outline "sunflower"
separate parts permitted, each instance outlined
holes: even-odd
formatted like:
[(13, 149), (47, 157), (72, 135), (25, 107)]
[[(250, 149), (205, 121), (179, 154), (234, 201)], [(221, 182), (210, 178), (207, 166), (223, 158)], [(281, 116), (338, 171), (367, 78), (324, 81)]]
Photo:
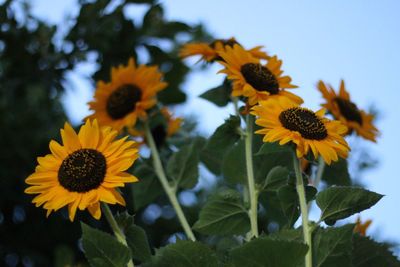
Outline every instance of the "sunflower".
[(348, 128), (338, 121), (332, 121), (324, 118), (324, 109), (314, 112), (308, 109), (302, 107), (286, 98), (276, 98), (261, 102), (252, 108), (252, 114), (258, 116), (256, 124), (263, 128), (255, 132), (264, 135), (263, 142), (277, 142), (281, 145), (291, 142), (295, 144), (297, 157), (301, 158), (308, 154), (311, 150), (316, 160), (320, 154), (328, 165), (333, 161), (337, 161), (339, 156), (343, 158), (348, 156), (349, 147), (343, 137)]
[(30, 185), (24, 192), (28, 194), (40, 194), (31, 201), (38, 207), (42, 205), (47, 211), (47, 216), (63, 207), (68, 205), (69, 219), (73, 221), (78, 208), (82, 210), (87, 209), (94, 218), (99, 219), (101, 215), (100, 201), (111, 204), (117, 203), (125, 206), (125, 201), (116, 188), (123, 187), (125, 183), (135, 182), (139, 180), (125, 171), (131, 166), (138, 157), (138, 151), (134, 141), (127, 141), (127, 137), (115, 141), (118, 132), (108, 127), (99, 127), (98, 122), (87, 120), (80, 130), (78, 135), (68, 123), (61, 129), (62, 145), (52, 139), (49, 145), (51, 153), (43, 157), (38, 157), (38, 165), (34, 173), (26, 179), (26, 183)]
[(356, 221), (356, 223), (354, 229), (354, 233), (358, 233), (362, 236), (366, 236), (366, 232), (369, 227), (372, 223), (372, 220), (367, 220), (364, 222), (361, 221), (360, 217), (358, 217)]
[(225, 62), (219, 62), (224, 65), (225, 69), (221, 70), (220, 73), (226, 73), (228, 79), (233, 81), (232, 96), (243, 96), (248, 97), (248, 102), (250, 106), (257, 104), (259, 101), (278, 96), (284, 96), (289, 98), (293, 101), (300, 104), (304, 101), (301, 98), (285, 90), (287, 88), (297, 88), (297, 86), (291, 84), (291, 78), (288, 76), (282, 76), (283, 71), (281, 69), (282, 61), (278, 60), (277, 56), (274, 56), (269, 59), (267, 64), (262, 65), (259, 60), (246, 51), (242, 47), (235, 45), (232, 47), (226, 47), (225, 51), (219, 53)]
[(102, 81), (98, 82), (96, 91), (94, 97), (94, 101), (89, 102), (90, 109), (95, 113), (87, 117), (91, 119), (97, 118), (101, 125), (108, 125), (119, 131), (125, 126), (133, 126), (136, 122), (138, 117), (146, 118), (146, 111), (156, 104), (156, 94), (167, 86), (167, 83), (161, 81), (162, 75), (156, 66), (146, 66), (144, 65), (136, 66), (133, 58), (131, 58), (126, 66), (120, 66), (111, 70), (111, 80), (108, 84)]
[(161, 112), (164, 117), (167, 121), (167, 128), (166, 133), (167, 137), (171, 136), (178, 132), (182, 124), (183, 120), (182, 118), (178, 117), (174, 117), (172, 113), (165, 107), (164, 106), (161, 110)]
[[(181, 58), (184, 58), (192, 56), (201, 56), (201, 59), (207, 62), (213, 62), (217, 60), (221, 60), (219, 53), (226, 50), (226, 47), (233, 47), (235, 44), (241, 46), (233, 37), (229, 39), (218, 39), (210, 43), (190, 43), (183, 46), (179, 54)], [(261, 51), (262, 46), (257, 46), (247, 51), (253, 56), (260, 59), (269, 59), (270, 57), (265, 52)]]
[(319, 80), (318, 88), (327, 102), (321, 106), (325, 107), (329, 112), (331, 112), (335, 119), (339, 120), (348, 127), (350, 134), (353, 130), (359, 135), (366, 139), (371, 141), (376, 142), (376, 137), (378, 134), (378, 129), (372, 124), (374, 116), (360, 109), (351, 101), (349, 93), (346, 91), (344, 82), (342, 79), (338, 95), (331, 86)]
[[(163, 121), (159, 121), (159, 123), (151, 127), (151, 132), (157, 147), (162, 146), (165, 142), (166, 138), (172, 136), (178, 132), (182, 124), (183, 119), (179, 117), (174, 117), (170, 111), (166, 107), (160, 108), (160, 114), (162, 115)], [(145, 135), (144, 131), (137, 129), (133, 127), (129, 129), (129, 133), (133, 136), (138, 138), (140, 144), (145, 144)], [(158, 120), (153, 120), (156, 121)]]

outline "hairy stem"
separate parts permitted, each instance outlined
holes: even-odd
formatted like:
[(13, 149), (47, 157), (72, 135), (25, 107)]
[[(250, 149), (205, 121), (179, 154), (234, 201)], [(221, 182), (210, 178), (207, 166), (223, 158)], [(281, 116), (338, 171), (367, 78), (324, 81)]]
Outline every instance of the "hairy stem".
[(308, 215), (308, 208), (306, 199), (305, 190), (303, 179), (299, 162), (295, 152), (293, 152), (293, 164), (296, 176), (296, 189), (298, 194), (299, 200), (302, 219), (302, 223), (303, 233), (304, 242), (308, 245), (309, 248), (305, 258), (306, 267), (312, 267), (312, 234), (311, 230), (309, 226)]
[(176, 195), (176, 190), (168, 181), (163, 167), (161, 161), (159, 154), (152, 135), (147, 122), (145, 124), (145, 129), (146, 139), (151, 151), (152, 156), (153, 160), (153, 164), (156, 173), (162, 186), (168, 197), (170, 202), (172, 205), (175, 211), (179, 221), (187, 237), (193, 241), (197, 241), (186, 218), (180, 205)]
[[(116, 221), (109, 207), (106, 203), (101, 203), (102, 207), (102, 209), (109, 224), (114, 233), (114, 234), (119, 242), (128, 247), (127, 242), (125, 236), (123, 232)], [(134, 267), (134, 264), (131, 258), (127, 266), (130, 267)]]
[(253, 236), (258, 237), (259, 235), (258, 231), (257, 216), (257, 209), (258, 193), (255, 188), (255, 183), (253, 165), (252, 141), (253, 133), (253, 126), (254, 120), (252, 115), (248, 114), (246, 120), (245, 150), (246, 162), (247, 172), (247, 176), (249, 193), (250, 201), (250, 207), (249, 214), (251, 226), (251, 231)]

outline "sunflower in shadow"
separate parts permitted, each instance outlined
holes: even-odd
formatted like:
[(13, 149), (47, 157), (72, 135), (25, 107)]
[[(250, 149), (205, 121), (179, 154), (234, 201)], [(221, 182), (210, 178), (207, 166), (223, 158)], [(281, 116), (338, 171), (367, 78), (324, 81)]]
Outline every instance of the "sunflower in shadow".
[(352, 102), (350, 96), (345, 87), (345, 84), (343, 80), (341, 80), (339, 92), (337, 94), (331, 85), (326, 84), (322, 81), (319, 81), (318, 86), (319, 91), (320, 91), (327, 102), (321, 105), (326, 108), (335, 118), (335, 119), (339, 120), (349, 128), (349, 134), (354, 131), (360, 136), (366, 139), (371, 141), (376, 142), (376, 138), (378, 134), (378, 129), (373, 125), (374, 115), (366, 113), (366, 112), (358, 108), (356, 104)]
[(304, 108), (286, 98), (277, 98), (259, 102), (259, 105), (253, 107), (251, 113), (257, 116), (256, 124), (262, 127), (255, 133), (264, 135), (263, 142), (279, 142), (280, 146), (288, 143), (292, 143), (296, 145), (296, 151), (297, 157), (301, 158), (311, 152), (316, 160), (321, 155), (325, 162), (330, 165), (332, 161), (337, 161), (339, 157), (346, 158), (348, 154), (349, 147), (343, 136), (348, 129), (339, 121), (333, 121), (329, 120), (324, 117), (324, 109), (314, 112), (306, 108)]
[(138, 157), (138, 150), (134, 141), (128, 141), (126, 137), (115, 141), (118, 132), (108, 127), (100, 127), (97, 121), (88, 120), (80, 129), (78, 135), (68, 123), (61, 129), (62, 145), (52, 139), (49, 146), (51, 153), (43, 157), (38, 157), (38, 165), (34, 173), (26, 179), (26, 183), (31, 186), (24, 191), (28, 194), (39, 194), (31, 201), (38, 207), (42, 205), (47, 211), (47, 215), (68, 205), (69, 219), (73, 222), (77, 209), (82, 210), (87, 209), (94, 218), (99, 219), (101, 215), (100, 202), (125, 205), (125, 200), (117, 190), (117, 187), (123, 187), (125, 183), (129, 183), (139, 181), (136, 177), (126, 172), (132, 165)]
[(107, 83), (102, 81), (98, 82), (93, 101), (89, 103), (89, 108), (95, 112), (87, 118), (91, 119), (97, 119), (101, 125), (108, 125), (119, 131), (126, 126), (132, 126), (136, 124), (137, 118), (146, 118), (146, 111), (155, 105), (157, 101), (156, 94), (167, 87), (167, 83), (162, 81), (163, 76), (156, 66), (147, 66), (143, 65), (137, 66), (131, 57), (127, 66), (120, 66), (111, 70), (111, 81)]
[[(154, 139), (156, 146), (160, 147), (165, 144), (167, 138), (173, 136), (178, 132), (181, 127), (183, 122), (183, 118), (173, 116), (171, 112), (168, 108), (164, 107), (159, 110), (159, 114), (150, 120), (151, 127), (150, 130)], [(133, 127), (128, 129), (129, 134), (136, 138), (140, 144), (145, 144), (146, 142), (145, 138), (145, 134), (143, 130)]]
[(238, 97), (243, 96), (248, 98), (248, 104), (252, 106), (263, 100), (273, 97), (279, 97), (283, 96), (289, 98), (294, 102), (301, 104), (304, 101), (296, 95), (289, 92), (285, 89), (297, 88), (296, 85), (291, 84), (291, 78), (288, 76), (282, 76), (283, 72), (281, 69), (282, 61), (275, 56), (271, 57), (265, 65), (261, 64), (260, 60), (244, 49), (241, 46), (235, 45), (232, 47), (226, 47), (225, 51), (219, 53), (223, 60), (220, 62), (225, 68), (219, 72), (226, 74), (228, 79), (233, 81), (232, 96)]
[[(179, 56), (183, 58), (194, 56), (201, 56), (201, 60), (208, 62), (213, 62), (219, 60), (223, 60), (218, 53), (225, 51), (227, 47), (232, 47), (236, 45), (242, 46), (233, 38), (228, 39), (218, 39), (210, 43), (189, 43), (184, 45), (180, 51)], [(262, 46), (257, 46), (253, 48), (248, 50), (247, 50), (250, 54), (256, 58), (263, 59), (269, 59), (268, 54), (262, 51)]]

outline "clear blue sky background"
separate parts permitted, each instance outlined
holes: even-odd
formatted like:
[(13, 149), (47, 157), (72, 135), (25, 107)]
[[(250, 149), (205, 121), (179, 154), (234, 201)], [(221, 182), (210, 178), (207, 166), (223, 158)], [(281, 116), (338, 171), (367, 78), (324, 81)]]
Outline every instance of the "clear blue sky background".
[[(380, 238), (400, 241), (400, 229), (398, 225), (400, 218), (400, 185), (398, 171), (400, 119), (399, 105), (400, 51), (400, 1), (392, 0), (373, 1), (369, 0), (305, 1), (274, 1), (252, 0), (243, 1), (215, 0), (190, 1), (185, 0), (163, 1), (168, 18), (194, 23), (203, 22), (216, 37), (225, 38), (234, 36), (246, 47), (264, 45), (268, 51), (277, 55), (284, 60), (283, 69), (300, 88), (296, 92), (305, 99), (305, 105), (313, 109), (318, 108), (322, 100), (320, 94), (315, 88), (316, 81), (322, 79), (337, 87), (341, 78), (345, 78), (348, 89), (356, 103), (365, 109), (372, 105), (378, 108), (382, 116), (377, 125), (382, 134), (377, 144), (364, 143), (380, 161), (379, 167), (364, 175), (363, 182), (369, 189), (386, 195), (375, 207), (362, 213), (362, 218), (372, 218), (374, 222), (369, 232)], [(219, 68), (215, 66), (204, 72), (194, 72), (186, 82), (185, 89), (189, 96), (189, 103), (177, 109), (178, 114), (192, 114), (200, 118), (200, 130), (205, 133), (211, 133), (228, 115), (231, 108), (219, 109), (197, 97), (200, 93), (220, 83), (224, 77), (216, 74)], [(91, 64), (85, 64), (69, 75), (68, 83), (69, 91), (65, 98), (65, 103), (72, 121), (78, 122), (88, 113), (85, 104), (91, 97), (91, 83), (83, 78), (85, 74), (89, 74), (96, 68)], [(77, 15), (77, 0), (33, 0), (32, 4), (36, 15), (50, 22), (59, 24), (68, 15)], [(140, 16), (146, 7), (130, 8), (126, 13), (131, 16)]]

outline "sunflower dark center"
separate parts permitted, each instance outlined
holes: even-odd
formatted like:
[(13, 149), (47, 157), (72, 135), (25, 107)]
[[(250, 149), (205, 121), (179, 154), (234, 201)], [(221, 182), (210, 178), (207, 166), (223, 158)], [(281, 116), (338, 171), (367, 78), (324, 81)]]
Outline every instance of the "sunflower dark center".
[(299, 132), (303, 138), (307, 139), (318, 140), (322, 140), (326, 138), (328, 134), (327, 135), (327, 130), (323, 122), (319, 119), (315, 113), (307, 109), (294, 107), (284, 111), (280, 113), (279, 119), (282, 124), (285, 128), (290, 130)]
[(98, 188), (105, 178), (106, 172), (106, 160), (103, 154), (93, 149), (81, 149), (74, 152), (64, 159), (58, 171), (58, 179), (60, 184), (69, 191), (74, 192), (86, 192)]
[(340, 98), (335, 98), (334, 100), (337, 104), (339, 108), (340, 112), (346, 119), (350, 121), (354, 121), (361, 125), (362, 125), (362, 118), (361, 113), (355, 104), (352, 102), (351, 101)]
[(120, 119), (124, 117), (129, 113), (135, 110), (136, 103), (141, 100), (142, 94), (141, 90), (137, 86), (129, 84), (121, 86), (114, 91), (109, 97), (107, 101), (106, 108), (108, 114), (114, 119)]
[(151, 129), (151, 132), (153, 136), (155, 143), (157, 147), (161, 147), (165, 142), (167, 135), (166, 129), (164, 125), (159, 125)]
[(269, 69), (265, 67), (260, 64), (250, 63), (246, 63), (241, 68), (241, 72), (245, 79), (247, 83), (249, 83), (252, 87), (258, 91), (266, 91), (272, 94), (277, 94), (279, 91), (279, 85), (278, 81), (273, 73)]

